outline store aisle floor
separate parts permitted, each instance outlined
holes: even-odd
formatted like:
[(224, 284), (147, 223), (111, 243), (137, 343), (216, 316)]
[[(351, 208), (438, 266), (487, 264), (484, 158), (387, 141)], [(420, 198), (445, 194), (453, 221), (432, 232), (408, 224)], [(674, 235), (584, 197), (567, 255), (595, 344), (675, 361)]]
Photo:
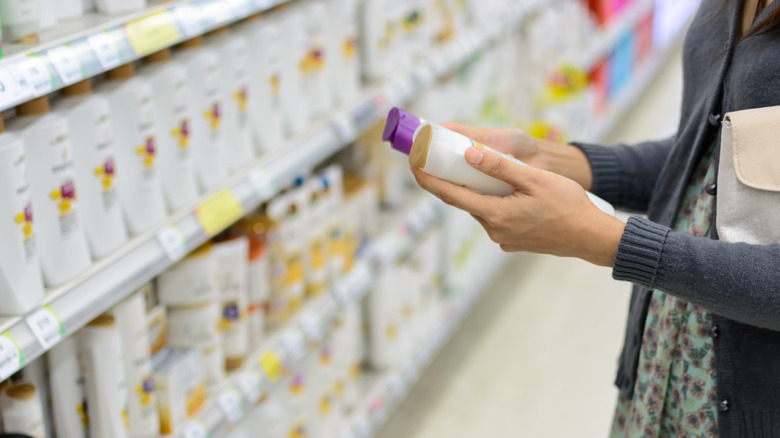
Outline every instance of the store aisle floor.
[[(594, 267), (578, 260), (517, 254), (490, 289), (379, 434), (378, 438), (427, 438), (606, 437), (617, 393), (612, 385), (624, 328), (630, 285), (613, 281), (609, 269)], [(680, 56), (678, 51), (640, 99), (638, 104), (618, 125), (610, 140), (631, 142), (671, 135), (676, 129), (681, 89)]]

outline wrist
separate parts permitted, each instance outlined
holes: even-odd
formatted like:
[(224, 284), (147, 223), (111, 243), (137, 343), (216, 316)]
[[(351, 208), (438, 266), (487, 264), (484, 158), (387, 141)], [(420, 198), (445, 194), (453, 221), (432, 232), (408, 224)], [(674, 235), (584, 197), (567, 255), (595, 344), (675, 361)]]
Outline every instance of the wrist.
[(549, 171), (566, 177), (575, 181), (586, 190), (591, 191), (593, 184), (592, 170), (587, 157), (582, 150), (574, 146), (566, 144), (560, 144), (544, 140), (534, 140), (537, 142), (538, 158), (542, 168)]
[(575, 229), (575, 240), (579, 242), (579, 248), (575, 256), (598, 266), (609, 267), (613, 267), (618, 251), (622, 236), (625, 230), (625, 224), (619, 220), (613, 217), (599, 211), (593, 215), (592, 219), (581, 222), (581, 225)]

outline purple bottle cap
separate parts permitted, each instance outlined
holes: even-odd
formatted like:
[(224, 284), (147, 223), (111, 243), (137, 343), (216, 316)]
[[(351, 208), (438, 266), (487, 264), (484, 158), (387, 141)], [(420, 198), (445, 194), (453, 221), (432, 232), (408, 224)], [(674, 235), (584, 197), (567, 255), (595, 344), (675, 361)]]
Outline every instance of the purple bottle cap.
[(407, 155), (409, 155), (414, 139), (414, 132), (421, 123), (419, 118), (399, 108), (395, 107), (390, 110), (387, 117), (386, 124), (383, 133), (383, 141), (390, 142), (393, 148)]

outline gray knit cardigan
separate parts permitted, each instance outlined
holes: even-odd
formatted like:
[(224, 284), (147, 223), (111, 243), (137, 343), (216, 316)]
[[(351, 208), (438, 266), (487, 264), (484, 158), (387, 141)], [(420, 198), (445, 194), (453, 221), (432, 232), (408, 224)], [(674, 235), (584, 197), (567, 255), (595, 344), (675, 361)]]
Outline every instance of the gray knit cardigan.
[[(633, 397), (639, 352), (652, 289), (658, 289), (701, 306), (714, 313), (712, 335), (715, 343), (720, 437), (780, 437), (780, 245), (760, 246), (719, 241), (714, 234), (711, 239), (699, 238), (669, 229), (677, 215), (682, 196), (696, 166), (710, 145), (718, 141), (722, 115), (734, 110), (780, 105), (780, 35), (776, 33), (737, 40), (743, 0), (730, 0), (725, 8), (721, 0), (703, 0), (686, 38), (683, 51), (683, 94), (681, 118), (677, 134), (671, 139), (634, 145), (602, 146), (576, 143), (586, 154), (593, 170), (594, 183), (593, 192), (621, 208), (647, 213), (649, 220), (635, 216), (629, 219), (614, 263), (613, 278), (634, 283), (624, 343), (616, 383), (623, 397)], [(775, 0), (762, 15), (778, 7), (780, 0)], [(716, 197), (717, 187), (709, 187), (709, 192)]]

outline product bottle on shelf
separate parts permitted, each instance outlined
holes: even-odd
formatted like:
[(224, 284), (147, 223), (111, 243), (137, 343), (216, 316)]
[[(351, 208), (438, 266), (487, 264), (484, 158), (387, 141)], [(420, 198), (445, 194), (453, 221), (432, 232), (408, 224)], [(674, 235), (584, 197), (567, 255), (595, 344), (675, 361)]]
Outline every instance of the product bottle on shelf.
[(225, 101), (223, 116), (223, 121), (227, 146), (227, 160), (228, 168), (231, 172), (241, 169), (255, 158), (255, 150), (252, 140), (251, 122), (258, 123), (253, 112), (255, 108), (251, 101), (256, 97), (250, 93), (249, 76), (249, 45), (247, 39), (240, 33), (229, 32), (225, 26), (212, 32), (207, 40), (209, 47), (213, 48), (219, 56), (222, 91)]
[(2, 36), (4, 40), (9, 42), (30, 43), (34, 43), (38, 41), (38, 33), (40, 29), (41, 18), (40, 17), (42, 5), (39, 0), (5, 0), (0, 2), (0, 17), (2, 17)]
[(63, 340), (47, 353), (46, 357), (48, 361), (53, 415), (53, 425), (59, 436), (78, 438), (83, 438), (87, 436), (87, 408), (83, 374), (79, 358), (77, 336), (72, 336)]
[(44, 438), (46, 435), (46, 427), (42, 407), (42, 403), (36, 387), (30, 383), (17, 383), (5, 388), (0, 396), (0, 415), (2, 418), (3, 430), (7, 433), (14, 433), (28, 435), (33, 438)]
[(291, 314), (290, 300), (287, 294), (288, 261), (283, 234), (283, 222), (289, 208), (289, 200), (284, 197), (278, 197), (271, 201), (266, 208), (266, 216), (262, 218), (266, 230), (269, 255), (269, 273), (270, 297), (268, 301), (267, 318), (267, 326), (272, 329), (281, 327)]
[(310, 101), (304, 90), (305, 76), (305, 69), (308, 50), (307, 43), (306, 18), (305, 11), (300, 7), (295, 7), (284, 12), (280, 17), (280, 27), (285, 30), (281, 37), (282, 51), (282, 63), (281, 100), (283, 119), (286, 134), (290, 136), (299, 134), (307, 127), (311, 117)]
[(117, 162), (117, 174), (118, 192), (130, 234), (136, 235), (142, 233), (159, 224), (167, 217), (157, 159), (156, 126), (156, 116), (152, 100), (152, 89), (148, 82), (135, 76), (135, 64), (129, 63), (107, 72), (108, 80), (99, 90), (108, 100), (111, 111), (111, 123), (114, 133)]
[(105, 97), (91, 94), (91, 79), (64, 88), (62, 92), (63, 97), (54, 104), (54, 112), (66, 118), (71, 136), (76, 183), (79, 189), (80, 202), (84, 216), (84, 226), (92, 255), (96, 258), (104, 257), (124, 244), (127, 240), (127, 233), (119, 200), (116, 173), (116, 160), (113, 131), (111, 124), (109, 104)]
[(39, 0), (40, 4), (40, 30), (47, 30), (57, 26), (58, 22), (58, 18), (56, 6), (54, 1), (62, 1), (60, 0)]
[(315, 297), (326, 291), (329, 286), (330, 273), (327, 258), (329, 245), (328, 230), (328, 216), (334, 212), (328, 210), (327, 195), (328, 197), (327, 186), (323, 177), (318, 176), (311, 179), (307, 187), (306, 197), (309, 201), (308, 213), (304, 219), (301, 230), (306, 233), (306, 243), (308, 247), (306, 265), (307, 289), (305, 294), (309, 297)]
[(51, 438), (55, 435), (50, 425), (53, 424), (53, 418), (50, 387), (48, 378), (49, 374), (48, 364), (45, 357), (39, 357), (28, 364), (22, 369), (20, 382), (31, 383), (35, 388), (41, 403), (46, 433), (43, 435), (47, 438)]
[(329, 13), (328, 8), (323, 0), (314, 0), (304, 5), (306, 37), (306, 54), (300, 65), (302, 73), (302, 86), (303, 92), (307, 97), (311, 117), (321, 117), (333, 108), (333, 94), (329, 76), (330, 58), (334, 55), (328, 52), (328, 27), (335, 24), (324, 19)]
[(257, 49), (249, 59), (249, 87), (250, 105), (255, 108), (250, 111), (252, 118), (251, 123), (258, 149), (258, 155), (278, 149), (282, 145), (284, 138), (284, 129), (282, 113), (281, 90), (284, 79), (282, 70), (283, 48), (282, 40), (283, 36), (279, 23), (275, 23), (272, 19), (249, 20), (243, 27), (249, 38), (250, 46)]
[(136, 11), (146, 7), (146, 0), (94, 0), (95, 5), (97, 12), (101, 14), (112, 15)]
[(327, 29), (328, 37), (329, 66), (328, 71), (330, 77), (328, 85), (334, 89), (335, 101), (341, 106), (349, 103), (358, 97), (361, 85), (359, 48), (358, 13), (359, 2), (355, 0), (334, 0), (329, 10), (330, 24)]
[(265, 225), (261, 217), (251, 216), (241, 220), (233, 227), (234, 233), (245, 236), (248, 240), (247, 279), (247, 323), (249, 335), (249, 345), (251, 350), (259, 347), (265, 338), (265, 312), (269, 305), (270, 293), (270, 284), (269, 280), (270, 270), (268, 249), (267, 232)]
[(164, 194), (169, 211), (173, 212), (195, 201), (198, 195), (192, 147), (192, 135), (191, 128), (193, 116), (187, 70), (177, 62), (171, 62), (171, 49), (165, 49), (143, 58), (146, 65), (142, 71), (142, 76), (149, 81), (153, 91), (152, 98), (158, 123), (156, 140), (158, 148), (159, 165)]
[(236, 370), (242, 366), (249, 352), (249, 335), (246, 316), (248, 304), (247, 287), (247, 255), (249, 251), (248, 239), (242, 236), (214, 244), (214, 255), (216, 260), (222, 312), (221, 313), (221, 322), (222, 340), (225, 357), (225, 367), (227, 371)]
[(193, 116), (191, 127), (191, 144), (195, 168), (196, 178), (202, 191), (210, 190), (226, 179), (228, 175), (227, 156), (228, 150), (223, 122), (225, 102), (221, 84), (221, 68), (218, 55), (214, 50), (203, 46), (203, 37), (197, 37), (179, 44), (181, 51), (176, 57), (176, 61), (185, 68), (188, 74), (189, 91)]
[(26, 313), (39, 304), (44, 295), (43, 284), (34, 224), (31, 194), (24, 146), (20, 136), (10, 133), (3, 133), (3, 123), (0, 117), (0, 216), (2, 220), (0, 227), (0, 241), (4, 242), (0, 253), (0, 314), (9, 315)]
[(83, 16), (84, 12), (84, 0), (58, 0), (54, 2), (58, 21), (76, 18)]
[(77, 198), (73, 157), (67, 121), (60, 115), (49, 113), (49, 100), (44, 96), (22, 104), (17, 109), (17, 117), (7, 124), (8, 130), (20, 136), (24, 142), (31, 189), (33, 209), (35, 213), (37, 234), (40, 247), (40, 257), (44, 280), (47, 285), (56, 286), (68, 281), (87, 269), (92, 264), (83, 225), (82, 214)]
[(134, 438), (143, 438), (153, 436), (160, 432), (160, 426), (153, 381), (149, 340), (147, 333), (146, 316), (144, 296), (144, 289), (141, 289), (114, 307), (111, 311), (120, 330), (122, 341), (125, 373), (127, 381), (126, 386), (128, 390), (128, 401), (129, 437)]
[(397, 16), (397, 3), (387, 0), (367, 0), (361, 4), (360, 16), (361, 28), (360, 36), (361, 40), (360, 48), (363, 77), (370, 81), (374, 81), (385, 78), (390, 73), (392, 59), (391, 59), (398, 36), (397, 24), (394, 20)]

